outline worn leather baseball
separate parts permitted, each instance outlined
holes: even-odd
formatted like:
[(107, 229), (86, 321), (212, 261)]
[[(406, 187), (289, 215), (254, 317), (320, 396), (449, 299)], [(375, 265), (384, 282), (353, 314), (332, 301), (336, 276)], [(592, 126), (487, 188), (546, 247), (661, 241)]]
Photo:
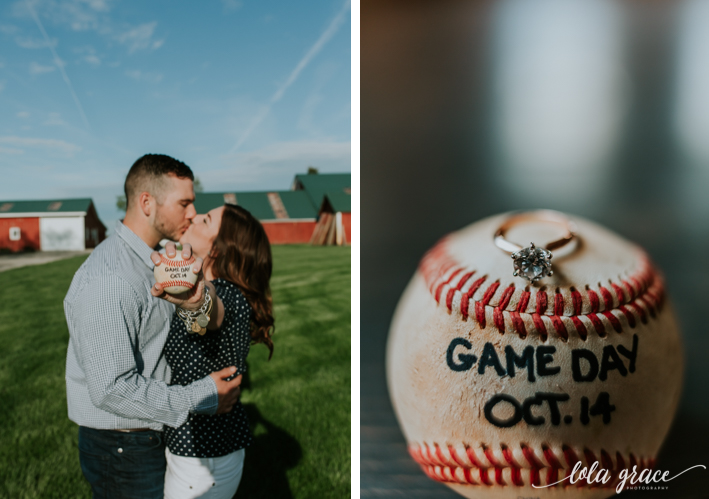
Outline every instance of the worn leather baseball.
[(192, 266), (195, 261), (193, 254), (186, 261), (182, 256), (179, 250), (174, 257), (170, 258), (162, 249), (159, 254), (161, 259), (160, 264), (155, 266), (154, 271), (155, 281), (160, 284), (167, 293), (173, 295), (183, 293), (192, 289), (197, 281), (198, 277), (192, 270)]
[[(512, 259), (493, 244), (493, 235), (509, 214), (488, 218), (445, 237), (425, 255), (399, 303), (390, 330), (387, 349), (387, 375), (391, 398), (411, 454), (427, 475), (467, 497), (607, 497), (614, 494), (618, 479), (600, 485), (566, 480), (550, 488), (536, 488), (567, 478), (577, 460), (589, 468), (595, 460), (617, 479), (620, 469), (653, 467), (659, 449), (669, 429), (680, 397), (683, 363), (681, 344), (674, 313), (665, 295), (663, 279), (644, 250), (602, 227), (578, 217), (569, 217), (577, 224), (579, 239), (572, 245), (555, 251), (552, 260), (554, 275), (534, 284), (513, 275)], [(534, 221), (510, 228), (507, 239), (525, 246), (532, 242), (540, 246), (562, 235), (562, 227)]]

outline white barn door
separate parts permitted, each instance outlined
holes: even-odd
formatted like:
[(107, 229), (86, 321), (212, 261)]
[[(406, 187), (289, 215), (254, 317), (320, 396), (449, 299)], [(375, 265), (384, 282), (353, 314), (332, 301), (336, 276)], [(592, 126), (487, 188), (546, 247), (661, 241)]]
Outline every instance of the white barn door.
[(42, 251), (52, 251), (85, 250), (85, 242), (84, 227), (85, 229), (84, 217), (49, 217), (47, 218), (40, 218), (40, 245)]

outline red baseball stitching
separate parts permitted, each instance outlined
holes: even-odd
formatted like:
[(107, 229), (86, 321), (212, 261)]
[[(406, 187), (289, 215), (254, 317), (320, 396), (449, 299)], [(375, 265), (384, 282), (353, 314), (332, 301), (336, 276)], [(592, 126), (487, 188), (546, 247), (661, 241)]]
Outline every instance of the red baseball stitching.
[(525, 444), (513, 449), (504, 444), (495, 450), (483, 444), (478, 448), (464, 445), (465, 453), (459, 453), (453, 445), (439, 446), (436, 442), (430, 446), (424, 441), (423, 445), (413, 444), (408, 446), (408, 452), (430, 478), (442, 482), (470, 485), (483, 485), (487, 486), (502, 485), (545, 485), (557, 482), (568, 476), (576, 463), (580, 460), (587, 469), (597, 460), (600, 467), (609, 471), (611, 478), (607, 484), (590, 483), (586, 480), (580, 480), (575, 485), (566, 480), (555, 487), (596, 487), (611, 488), (616, 486), (620, 470), (638, 467), (638, 472), (644, 469), (654, 469), (656, 461), (654, 458), (637, 458), (632, 452), (624, 457), (619, 451), (615, 452), (615, 460), (612, 453), (601, 448), (598, 455), (586, 447), (580, 452), (565, 444), (555, 452), (548, 445), (543, 445), (539, 455), (530, 447)]
[(193, 255), (187, 260), (172, 260), (168, 258), (165, 254), (159, 253), (161, 261), (161, 263), (173, 267), (177, 267), (182, 266), (191, 265), (196, 261)]
[(659, 273), (655, 270), (646, 254), (641, 253), (639, 270), (617, 283), (609, 280), (607, 286), (598, 282), (598, 289), (594, 290), (587, 284), (583, 290), (570, 287), (570, 296), (564, 296), (558, 288), (554, 291), (544, 286), (531, 292), (529, 287), (516, 288), (514, 284), (502, 287), (499, 280), (488, 282), (486, 288), (481, 286), (489, 279), (487, 275), (476, 278), (476, 270), (463, 267), (448, 254), (446, 237), (424, 256), (419, 267), (426, 284), (438, 304), (444, 303), (450, 313), (455, 308), (459, 309), (463, 319), (473, 318), (483, 329), (492, 324), (502, 335), (507, 331), (514, 331), (523, 339), (530, 333), (523, 319), (530, 318), (534, 328), (544, 342), (549, 334), (554, 333), (564, 341), (568, 340), (569, 332), (575, 332), (585, 341), (591, 329), (604, 338), (611, 330), (621, 334), (625, 328), (636, 328), (638, 321), (646, 325), (649, 316), (654, 318), (661, 309), (665, 299), (664, 282)]
[(190, 288), (194, 287), (194, 283), (192, 283), (188, 281), (176, 280), (169, 280), (171, 281), (166, 281), (159, 283), (163, 288), (171, 287), (176, 286), (184, 286)]

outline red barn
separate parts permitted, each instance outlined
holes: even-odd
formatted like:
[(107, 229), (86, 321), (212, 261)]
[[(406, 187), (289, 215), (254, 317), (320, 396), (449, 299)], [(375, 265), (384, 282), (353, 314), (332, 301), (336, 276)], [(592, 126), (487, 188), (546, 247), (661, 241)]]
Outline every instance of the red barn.
[(319, 208), (326, 219), (331, 221), (333, 225), (332, 237), (325, 242), (318, 244), (347, 244), (351, 241), (350, 204), (350, 195), (351, 173), (343, 174), (318, 174), (296, 175), (291, 191), (273, 191), (210, 193), (196, 193), (195, 206), (197, 213), (203, 214), (226, 203), (240, 205), (252, 213), (263, 225), (271, 244), (295, 244), (312, 242), (317, 224), (325, 224), (320, 216), (321, 222), (317, 222)]
[(310, 241), (313, 244), (342, 245), (351, 243), (351, 173), (329, 174), (317, 174), (296, 175), (293, 186), (293, 190), (301, 190), (307, 193), (312, 203), (318, 210), (318, 223)]
[(226, 203), (240, 205), (253, 214), (262, 224), (271, 244), (289, 244), (308, 243), (315, 227), (317, 213), (306, 194), (301, 191), (260, 191), (258, 192), (203, 193), (196, 193), (195, 206), (197, 213), (203, 214)]
[(321, 206), (318, 216), (318, 222), (311, 240), (311, 244), (318, 245), (336, 245), (340, 246), (344, 245), (351, 244), (351, 196), (348, 188), (347, 192), (339, 191), (331, 191), (326, 193)]
[(14, 252), (29, 250), (53, 251), (62, 250), (81, 250), (94, 247), (106, 238), (106, 229), (100, 220), (90, 197), (81, 199), (36, 200), (28, 201), (0, 201), (0, 249), (8, 249)]

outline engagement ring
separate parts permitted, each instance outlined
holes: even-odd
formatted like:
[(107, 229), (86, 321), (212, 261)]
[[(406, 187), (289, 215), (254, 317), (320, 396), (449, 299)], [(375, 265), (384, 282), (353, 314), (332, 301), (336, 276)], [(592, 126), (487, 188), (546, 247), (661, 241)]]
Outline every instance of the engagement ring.
[[(510, 254), (513, 260), (514, 270), (513, 275), (522, 277), (533, 283), (553, 275), (551, 264), (552, 255), (551, 251), (565, 246), (576, 238), (576, 225), (563, 214), (552, 210), (539, 210), (537, 211), (525, 212), (513, 215), (504, 222), (496, 232), (494, 236), (494, 242), (497, 247)], [(542, 222), (554, 224), (560, 226), (564, 229), (564, 235), (559, 239), (550, 242), (541, 247), (536, 246), (532, 241), (527, 248), (506, 239), (507, 232), (513, 227), (527, 222)]]

